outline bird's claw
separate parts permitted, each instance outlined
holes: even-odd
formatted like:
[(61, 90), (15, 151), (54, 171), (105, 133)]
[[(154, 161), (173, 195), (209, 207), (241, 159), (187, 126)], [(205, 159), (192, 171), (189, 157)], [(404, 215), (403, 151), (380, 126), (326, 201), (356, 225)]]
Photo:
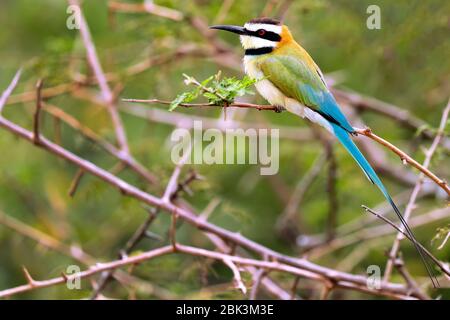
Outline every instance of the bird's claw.
[(284, 107), (276, 105), (274, 110), (276, 113), (280, 113), (284, 111), (285, 109)]

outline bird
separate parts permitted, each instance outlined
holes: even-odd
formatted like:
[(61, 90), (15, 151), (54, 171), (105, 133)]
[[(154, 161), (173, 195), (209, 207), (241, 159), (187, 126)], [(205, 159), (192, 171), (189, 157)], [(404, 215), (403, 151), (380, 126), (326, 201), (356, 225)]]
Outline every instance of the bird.
[(434, 287), (439, 285), (430, 265), (425, 258), (425, 253), (388, 191), (375, 171), (350, 137), (358, 135), (341, 110), (336, 100), (328, 87), (323, 74), (313, 59), (303, 47), (295, 41), (288, 27), (275, 19), (264, 17), (250, 20), (242, 26), (228, 25), (214, 25), (209, 28), (238, 34), (245, 53), (243, 60), (245, 72), (250, 78), (256, 80), (255, 87), (262, 97), (280, 110), (284, 109), (296, 115), (309, 120), (323, 127), (337, 138), (337, 139), (354, 159), (371, 183), (376, 185), (393, 209), (419, 254)]

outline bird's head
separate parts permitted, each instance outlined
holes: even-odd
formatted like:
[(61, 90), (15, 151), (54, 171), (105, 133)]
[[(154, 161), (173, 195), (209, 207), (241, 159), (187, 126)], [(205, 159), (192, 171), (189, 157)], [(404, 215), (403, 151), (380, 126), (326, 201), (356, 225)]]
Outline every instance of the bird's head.
[(212, 26), (209, 28), (228, 31), (240, 35), (240, 38), (243, 48), (247, 50), (259, 50), (262, 52), (270, 52), (276, 48), (292, 40), (292, 36), (287, 27), (277, 20), (269, 18), (258, 18), (248, 21), (242, 28), (241, 26), (225, 25), (220, 25)]

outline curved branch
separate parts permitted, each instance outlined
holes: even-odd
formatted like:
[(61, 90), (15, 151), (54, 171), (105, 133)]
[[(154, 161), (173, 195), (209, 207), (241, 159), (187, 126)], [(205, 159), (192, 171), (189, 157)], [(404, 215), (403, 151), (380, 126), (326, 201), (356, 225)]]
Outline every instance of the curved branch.
[[(445, 180), (441, 179), (438, 177), (428, 169), (416, 161), (405, 152), (386, 140), (373, 133), (371, 129), (368, 128), (364, 129), (354, 128), (357, 134), (363, 135), (386, 147), (398, 155), (402, 161), (408, 163), (423, 173), (427, 176), (446, 192), (449, 197), (450, 195), (450, 188)], [(234, 102), (227, 107), (250, 108), (259, 110), (280, 112), (285, 109), (271, 105), (261, 105), (255, 104)], [(146, 99), (123, 99), (123, 101), (130, 102), (149, 103), (170, 104), (170, 102), (156, 99), (144, 100)], [(204, 107), (222, 107), (222, 106), (205, 103), (188, 103), (184, 104), (180, 104), (180, 106), (185, 108)]]

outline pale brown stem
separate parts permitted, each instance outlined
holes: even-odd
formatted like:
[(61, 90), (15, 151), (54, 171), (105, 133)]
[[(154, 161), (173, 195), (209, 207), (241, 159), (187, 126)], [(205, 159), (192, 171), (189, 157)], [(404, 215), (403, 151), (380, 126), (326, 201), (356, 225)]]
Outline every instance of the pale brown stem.
[[(446, 107), (443, 112), (439, 127), (438, 132), (429, 149), (426, 151), (425, 158), (423, 165), (419, 165), (423, 170), (417, 181), (405, 210), (404, 217), (405, 221), (407, 222), (415, 206), (416, 201), (424, 180), (424, 176), (426, 175), (431, 178), (443, 188), (445, 189), (450, 196), (450, 187), (443, 181), (438, 178), (428, 170), (432, 158), (442, 138), (446, 126), (450, 111), (450, 99)], [(400, 246), (400, 242), (403, 237), (403, 233), (399, 232), (394, 242), (389, 254), (389, 258), (387, 262), (383, 280), (388, 281), (392, 272), (398, 252)]]
[(14, 77), (11, 82), (7, 88), (2, 94), (0, 98), (0, 114), (2, 113), (4, 106), (5, 106), (8, 99), (17, 85), (19, 81), (22, 71), (22, 69), (19, 69), (16, 73)]
[(68, 0), (71, 5), (78, 6), (80, 10), (79, 20), (80, 28), (80, 32), (86, 51), (87, 59), (92, 70), (98, 82), (102, 94), (103, 100), (110, 114), (115, 131), (117, 140), (122, 152), (128, 155), (129, 153), (129, 148), (124, 127), (116, 106), (114, 94), (109, 86), (101, 65), (97, 55), (96, 49), (91, 36), (88, 25), (82, 12), (79, 0)]
[[(38, 147), (48, 151), (88, 172), (120, 190), (122, 194), (132, 197), (149, 205), (159, 207), (169, 213), (176, 211), (180, 218), (201, 230), (212, 233), (229, 242), (257, 253), (274, 262), (265, 262), (251, 263), (256, 267), (266, 266), (270, 263), (271, 268), (291, 273), (319, 281), (330, 281), (341, 287), (359, 291), (399, 298), (406, 298), (407, 291), (403, 285), (388, 283), (381, 284), (381, 288), (376, 290), (366, 287), (366, 276), (354, 275), (317, 265), (307, 260), (286, 256), (252, 241), (237, 233), (232, 232), (205, 221), (186, 210), (143, 191), (131, 185), (107, 171), (55, 144), (42, 136)], [(0, 116), (0, 127), (29, 142), (33, 142), (33, 133)], [(84, 275), (89, 275), (128, 264), (134, 264), (143, 259), (155, 256), (154, 252), (141, 256), (128, 258), (96, 269), (85, 271)], [(43, 284), (47, 286), (64, 282), (65, 278), (59, 277)], [(6, 294), (28, 290), (28, 286), (23, 286), (18, 289), (6, 290)], [(238, 257), (231, 256), (230, 258), (233, 262), (241, 264), (249, 264), (242, 260), (235, 261)], [(158, 255), (172, 251), (172, 245), (164, 251)], [(223, 255), (219, 258), (223, 261)], [(181, 246), (177, 245), (177, 249)]]
[[(428, 169), (421, 165), (415, 160), (403, 151), (388, 141), (374, 134), (370, 128), (362, 129), (354, 128), (356, 133), (367, 137), (381, 144), (400, 156), (401, 160), (408, 163), (422, 172), (432, 180), (450, 196), (450, 188), (446, 182), (438, 177)], [(260, 110), (280, 112), (283, 109), (272, 105), (262, 105), (246, 103), (231, 103), (228, 107), (247, 108)], [(156, 99), (145, 100), (143, 99), (125, 99), (122, 101), (132, 102), (170, 104), (170, 102)], [(206, 103), (207, 104), (199, 104), (183, 104), (179, 106), (188, 108), (195, 107), (223, 107)]]
[(377, 142), (386, 147), (398, 155), (403, 162), (409, 164), (419, 170), (433, 181), (441, 188), (450, 196), (450, 188), (445, 180), (439, 178), (426, 167), (422, 165), (415, 160), (406, 153), (391, 143), (384, 139), (374, 134), (371, 129), (367, 128), (365, 129), (356, 129), (355, 131), (359, 134), (363, 135)]

